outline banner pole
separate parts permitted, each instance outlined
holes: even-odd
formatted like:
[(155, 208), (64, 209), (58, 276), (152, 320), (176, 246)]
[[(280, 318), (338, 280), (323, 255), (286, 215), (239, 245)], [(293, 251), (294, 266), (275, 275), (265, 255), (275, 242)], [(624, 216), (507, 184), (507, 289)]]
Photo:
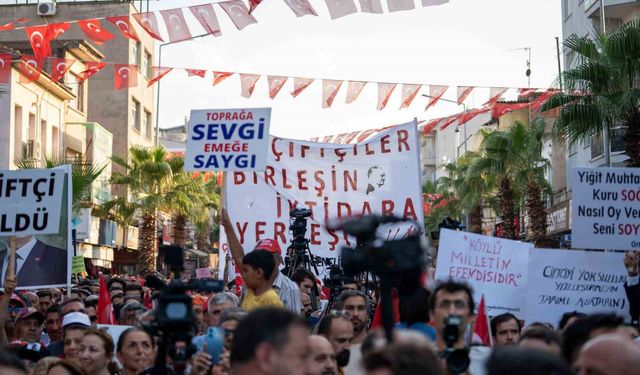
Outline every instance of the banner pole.
[(16, 247), (16, 237), (12, 235), (9, 239), (9, 250), (10, 248), (9, 262), (7, 266), (7, 270), (6, 277), (9, 278), (16, 278), (16, 271), (15, 267), (16, 255), (17, 248)]

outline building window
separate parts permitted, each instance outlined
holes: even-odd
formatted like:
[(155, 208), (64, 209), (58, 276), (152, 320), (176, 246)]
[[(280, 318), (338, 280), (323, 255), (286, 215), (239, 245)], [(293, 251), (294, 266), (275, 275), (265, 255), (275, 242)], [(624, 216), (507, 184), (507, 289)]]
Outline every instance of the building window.
[(131, 108), (131, 115), (132, 127), (139, 132), (140, 132), (141, 128), (140, 117), (140, 102), (134, 99), (132, 99)]
[(69, 106), (80, 112), (84, 112), (84, 96), (85, 86), (84, 88), (85, 81), (80, 80), (78, 76), (72, 73), (68, 73), (66, 77), (66, 83), (70, 88), (75, 97), (69, 101)]
[(594, 159), (603, 155), (604, 153), (604, 144), (602, 134), (602, 132), (596, 132), (591, 138), (591, 159)]
[(625, 140), (624, 138), (626, 134), (626, 127), (617, 127), (612, 129), (610, 138), (611, 142), (611, 152), (625, 152)]
[(569, 7), (569, 0), (562, 0), (562, 15), (564, 20), (568, 19), (571, 15)]
[(131, 61), (138, 65), (139, 67), (141, 64), (141, 54), (140, 56), (141, 48), (141, 42), (137, 42), (133, 44)]
[(151, 54), (147, 51), (145, 50), (144, 54), (143, 69), (143, 74), (144, 72), (146, 79), (150, 79), (152, 73)]
[(145, 110), (144, 113), (144, 117), (143, 122), (144, 120), (144, 125), (145, 137), (148, 139), (152, 139), (153, 127), (151, 118), (151, 114), (150, 112)]

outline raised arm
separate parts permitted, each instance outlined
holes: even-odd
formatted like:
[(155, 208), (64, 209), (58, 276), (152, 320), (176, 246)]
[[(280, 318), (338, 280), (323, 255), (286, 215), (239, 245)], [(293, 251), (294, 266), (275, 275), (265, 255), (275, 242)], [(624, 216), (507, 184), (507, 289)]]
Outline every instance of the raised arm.
[(8, 345), (8, 341), (5, 329), (5, 324), (9, 317), (9, 305), (11, 298), (12, 294), (16, 288), (17, 284), (15, 277), (6, 276), (3, 284), (4, 288), (4, 294), (0, 300), (0, 350), (2, 350)]
[(224, 229), (227, 239), (229, 247), (231, 254), (236, 266), (241, 270), (243, 265), (242, 260), (244, 256), (244, 251), (242, 246), (239, 240), (234, 231), (232, 223), (225, 208), (221, 208), (221, 213), (220, 220), (221, 224)]

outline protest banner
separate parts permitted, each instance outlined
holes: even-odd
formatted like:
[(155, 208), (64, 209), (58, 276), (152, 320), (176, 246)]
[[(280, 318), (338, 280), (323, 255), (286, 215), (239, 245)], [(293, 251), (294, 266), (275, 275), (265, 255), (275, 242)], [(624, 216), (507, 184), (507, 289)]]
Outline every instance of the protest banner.
[(468, 282), (474, 290), (474, 300), (479, 301), (484, 293), (487, 312), (491, 316), (507, 312), (519, 315), (524, 309), (527, 284), (527, 277), (529, 250), (533, 244), (465, 232), (442, 229), (440, 233), (440, 238), (435, 278), (436, 282), (451, 279)]
[(209, 267), (205, 267), (203, 268), (198, 268), (194, 271), (196, 271), (196, 278), (201, 279), (211, 278), (212, 277), (211, 273), (211, 269)]
[(601, 249), (640, 250), (640, 168), (573, 168), (571, 172), (572, 196), (572, 247), (583, 249)]
[(70, 222), (72, 185), (71, 180), (71, 166), (66, 165), (50, 169), (39, 169), (8, 171), (0, 171), (0, 269), (2, 273), (0, 280), (0, 289), (8, 270), (7, 253), (10, 242), (15, 242), (15, 249), (22, 260), (15, 270), (18, 290), (66, 286), (71, 284), (72, 257), (71, 230)]
[[(326, 230), (325, 225), (329, 220), (357, 215), (376, 214), (392, 215), (417, 221), (419, 232), (423, 230), (419, 144), (416, 123), (412, 122), (378, 131), (377, 135), (361, 143), (351, 144), (330, 144), (284, 139), (276, 137), (271, 138), (265, 172), (240, 172), (226, 173), (223, 192), (223, 198), (236, 234), (246, 252), (251, 251), (258, 240), (268, 238), (276, 239), (285, 252), (291, 239), (289, 232), (290, 210), (297, 207), (311, 209), (311, 215), (307, 220), (306, 236), (311, 252), (315, 257), (320, 276), (326, 276), (326, 268), (339, 255), (342, 245), (355, 246), (355, 239), (348, 236), (343, 230)], [(383, 234), (387, 239), (400, 239), (416, 230), (410, 225), (398, 225)], [(229, 254), (226, 235), (221, 231), (221, 257)], [(225, 261), (220, 261), (219, 278), (223, 276)], [(233, 264), (229, 273), (233, 275)]]
[(623, 265), (623, 253), (572, 250), (544, 249), (531, 249), (529, 260), (527, 300), (524, 318), (527, 324), (535, 321), (548, 322), (557, 325), (563, 313), (577, 311), (585, 313), (606, 312), (613, 312), (629, 321), (629, 306), (623, 285), (626, 281), (626, 270)]
[(65, 176), (64, 171), (48, 169), (24, 169), (22, 170), (8, 170), (0, 171), (0, 236), (22, 236), (40, 234), (50, 234), (57, 233), (59, 228), (64, 180)]
[(270, 108), (256, 108), (254, 109), (226, 109), (192, 110), (190, 114), (185, 156), (185, 170), (192, 171), (262, 171), (265, 167), (269, 140)]

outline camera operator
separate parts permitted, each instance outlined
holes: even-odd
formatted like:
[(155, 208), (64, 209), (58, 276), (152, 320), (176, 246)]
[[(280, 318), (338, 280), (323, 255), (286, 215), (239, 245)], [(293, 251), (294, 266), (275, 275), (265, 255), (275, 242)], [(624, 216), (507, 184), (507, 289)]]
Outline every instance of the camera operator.
[[(277, 241), (272, 239), (259, 240), (254, 249), (255, 250), (265, 250), (273, 254), (276, 267), (271, 279), (273, 287), (278, 291), (278, 295), (285, 308), (297, 314), (302, 310), (302, 304), (300, 298), (299, 289), (296, 283), (280, 272), (279, 268), (282, 264), (282, 251)], [(231, 221), (226, 210), (222, 207), (221, 212), (221, 222), (228, 240), (230, 251), (236, 266), (241, 270), (243, 264), (242, 259), (245, 254), (243, 248), (236, 235)]]
[[(479, 374), (484, 364), (484, 358), (477, 358), (475, 354), (471, 357), (465, 341), (465, 330), (474, 315), (475, 306), (471, 287), (467, 284), (449, 280), (438, 284), (431, 297), (430, 304), (430, 314), (436, 330), (436, 345), (437, 349), (445, 359), (448, 368), (450, 373)], [(468, 369), (456, 372), (452, 367), (463, 368), (468, 367)]]

